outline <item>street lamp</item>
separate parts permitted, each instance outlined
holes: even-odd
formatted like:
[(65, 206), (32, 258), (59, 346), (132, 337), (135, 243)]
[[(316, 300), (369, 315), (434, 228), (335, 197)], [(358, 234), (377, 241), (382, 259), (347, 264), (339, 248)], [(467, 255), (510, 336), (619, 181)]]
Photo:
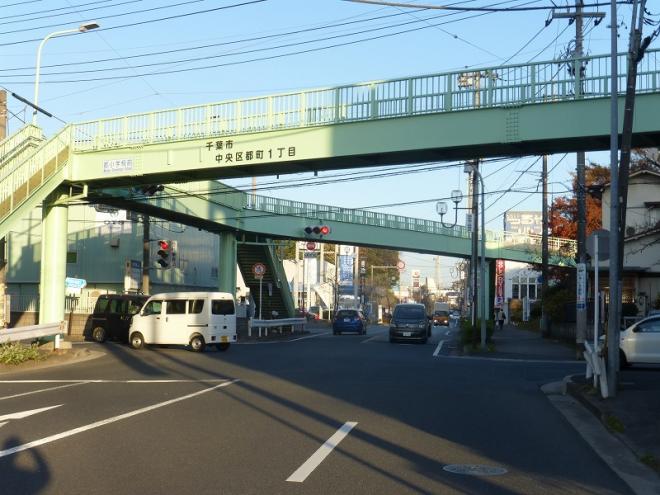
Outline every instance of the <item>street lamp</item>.
[[(52, 33), (46, 36), (40, 43), (37, 51), (34, 98), (33, 100), (34, 106), (38, 108), (39, 83), (40, 77), (41, 55), (43, 47), (48, 40), (54, 37), (79, 32), (83, 33), (98, 28), (99, 24), (95, 22), (91, 22), (80, 25), (78, 28), (58, 31)], [(32, 125), (36, 125), (37, 117), (37, 111), (35, 107), (33, 113)]]
[(442, 225), (446, 228), (452, 228), (457, 224), (457, 220), (458, 204), (462, 201), (463, 197), (461, 190), (453, 190), (451, 194), (451, 199), (454, 203), (455, 215), (455, 219), (453, 224), (449, 225), (445, 224), (443, 220), (444, 215), (448, 212), (447, 202), (436, 202), (436, 211), (440, 216)]

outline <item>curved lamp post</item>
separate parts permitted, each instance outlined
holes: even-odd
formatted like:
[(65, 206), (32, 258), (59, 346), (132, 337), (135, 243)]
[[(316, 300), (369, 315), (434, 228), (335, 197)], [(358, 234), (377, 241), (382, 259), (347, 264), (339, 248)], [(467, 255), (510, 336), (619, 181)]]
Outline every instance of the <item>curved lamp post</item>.
[[(99, 24), (95, 22), (90, 22), (81, 25), (77, 28), (58, 31), (48, 34), (40, 43), (37, 51), (34, 98), (33, 101), (35, 107), (38, 106), (40, 72), (41, 60), (41, 54), (43, 47), (48, 40), (55, 37), (78, 32), (83, 33), (98, 28)], [(33, 112), (32, 124), (36, 126), (37, 118), (37, 112), (36, 108)]]
[(448, 207), (446, 202), (436, 202), (436, 211), (440, 216), (442, 225), (446, 228), (452, 228), (457, 224), (457, 220), (458, 204), (462, 201), (463, 197), (461, 190), (453, 190), (451, 194), (451, 199), (454, 204), (455, 215), (455, 219), (453, 224), (449, 225), (445, 224), (443, 218), (448, 211)]

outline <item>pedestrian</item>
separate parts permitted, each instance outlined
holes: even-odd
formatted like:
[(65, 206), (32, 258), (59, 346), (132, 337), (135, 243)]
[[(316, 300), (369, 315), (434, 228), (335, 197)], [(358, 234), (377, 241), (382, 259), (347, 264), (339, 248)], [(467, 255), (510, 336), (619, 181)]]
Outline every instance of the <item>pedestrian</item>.
[(503, 330), (503, 328), (506, 318), (506, 316), (503, 310), (503, 309), (500, 308), (497, 315), (497, 322), (499, 329), (499, 330)]

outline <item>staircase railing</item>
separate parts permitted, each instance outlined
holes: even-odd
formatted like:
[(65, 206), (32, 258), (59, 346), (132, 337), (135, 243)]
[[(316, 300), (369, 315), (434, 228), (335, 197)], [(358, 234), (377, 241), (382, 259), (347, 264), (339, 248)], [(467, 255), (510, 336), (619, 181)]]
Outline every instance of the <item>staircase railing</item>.
[(7, 137), (0, 142), (0, 167), (3, 167), (17, 157), (23, 152), (31, 148), (35, 147), (44, 140), (43, 134), (40, 128), (31, 124), (28, 124), (12, 135)]
[(278, 256), (273, 245), (269, 244), (267, 248), (268, 255), (270, 259), (270, 264), (273, 268), (276, 282), (279, 282), (280, 293), (289, 316), (293, 317), (295, 313), (295, 306), (292, 294), (288, 284), (288, 280), (282, 262)]
[(0, 220), (3, 220), (44, 184), (44, 182), (62, 168), (68, 162), (71, 127), (67, 126), (42, 146), (38, 151), (21, 163), (13, 167), (4, 167), (0, 169)]

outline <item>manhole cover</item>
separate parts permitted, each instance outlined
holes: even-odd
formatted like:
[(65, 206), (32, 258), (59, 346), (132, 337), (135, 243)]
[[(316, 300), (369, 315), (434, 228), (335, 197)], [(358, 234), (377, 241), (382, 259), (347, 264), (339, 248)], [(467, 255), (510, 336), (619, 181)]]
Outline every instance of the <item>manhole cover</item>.
[(501, 475), (507, 473), (506, 469), (499, 467), (469, 464), (455, 464), (453, 465), (447, 465), (443, 467), (443, 470), (456, 474), (460, 474), (478, 476), (490, 476)]

